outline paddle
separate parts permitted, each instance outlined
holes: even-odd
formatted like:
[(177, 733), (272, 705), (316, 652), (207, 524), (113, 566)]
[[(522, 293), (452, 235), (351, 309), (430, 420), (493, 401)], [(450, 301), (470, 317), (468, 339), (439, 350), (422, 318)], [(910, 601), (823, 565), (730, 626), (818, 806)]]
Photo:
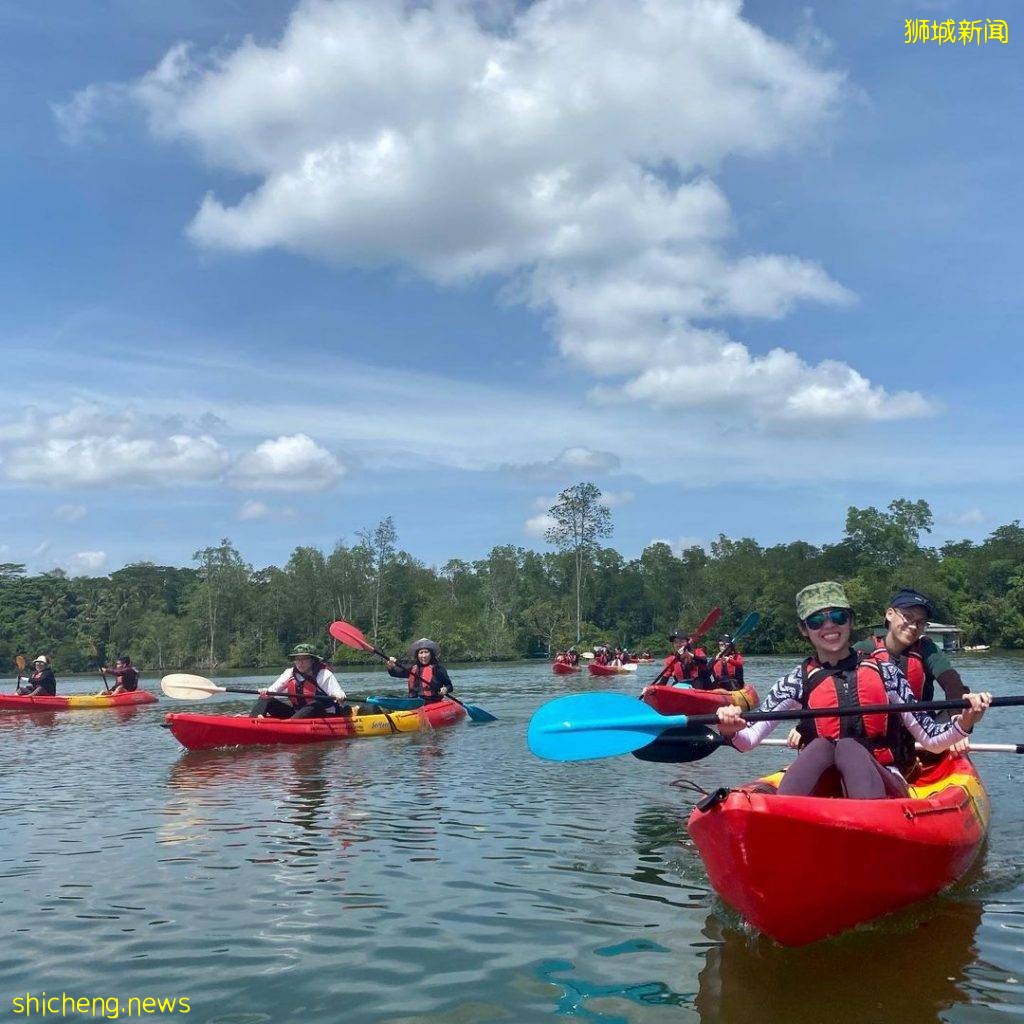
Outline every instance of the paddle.
[[(530, 721), (527, 738), (530, 749), (538, 756), (557, 761), (581, 760), (630, 753), (650, 744), (669, 730), (716, 724), (716, 714), (665, 716), (626, 694), (601, 693), (569, 695), (550, 701), (536, 711)], [(781, 712), (750, 712), (743, 715), (744, 722), (769, 721), (800, 721), (824, 717), (841, 717), (871, 714), (895, 714), (918, 711), (964, 710), (969, 702), (962, 700), (918, 702), (899, 705), (866, 705), (854, 708), (818, 708)], [(1024, 696), (994, 697), (991, 706), (1024, 706)], [(708, 746), (715, 733), (691, 733), (687, 742)]]
[[(173, 673), (161, 678), (161, 691), (170, 698), (185, 700), (202, 700), (219, 693), (234, 693), (254, 695), (260, 695), (261, 691), (256, 689), (218, 685), (205, 677), (184, 673)], [(346, 703), (368, 703), (379, 704), (383, 707), (406, 700), (402, 698), (380, 698), (346, 695)], [(275, 696), (286, 698), (287, 694), (276, 694)], [(394, 707), (390, 709), (405, 709)]]
[[(359, 629), (350, 623), (340, 620), (330, 623), (328, 631), (331, 636), (343, 644), (355, 649), (373, 653), (386, 662), (391, 659), (388, 655), (369, 641)], [(479, 723), (497, 721), (496, 717), (483, 709), (463, 702), (449, 693), (446, 697), (463, 707), (472, 721)], [(404, 668), (403, 663), (397, 662)]]
[[(693, 633), (688, 638), (687, 643), (700, 639), (708, 632), (721, 616), (722, 612), (720, 607), (715, 607), (708, 614)], [(681, 660), (677, 649), (673, 659), (649, 685), (659, 685), (672, 671), (675, 664)]]
[(102, 678), (105, 690), (108, 694), (110, 691), (106, 675), (102, 668), (100, 668), (99, 672)]
[[(725, 739), (705, 727), (689, 727), (669, 730), (651, 743), (633, 752), (633, 756), (640, 760), (661, 763), (687, 763), (705, 758), (722, 746), (731, 746)], [(971, 743), (969, 753), (1007, 753), (1024, 754), (1024, 743), (1015, 744), (993, 743)], [(758, 746), (789, 747), (788, 741), (783, 739), (765, 739)], [(917, 745), (918, 750), (925, 749)]]
[(19, 692), (22, 679), (22, 675), (26, 667), (26, 660), (23, 654), (19, 654), (14, 657), (14, 662), (18, 670), (18, 674), (15, 693)]
[(760, 620), (760, 616), (758, 612), (754, 611), (747, 615), (733, 634), (733, 645), (758, 627)]

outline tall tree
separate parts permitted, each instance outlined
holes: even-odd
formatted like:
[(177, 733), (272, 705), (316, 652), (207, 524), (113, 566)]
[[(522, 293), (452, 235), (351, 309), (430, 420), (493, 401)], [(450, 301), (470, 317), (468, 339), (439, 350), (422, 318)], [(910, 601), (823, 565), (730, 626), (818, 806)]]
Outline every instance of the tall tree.
[(374, 578), (373, 583), (374, 597), (373, 601), (372, 634), (376, 642), (379, 634), (381, 593), (386, 572), (395, 555), (398, 536), (392, 517), (388, 516), (371, 530), (359, 531), (360, 543), (371, 552)]
[(609, 508), (601, 503), (602, 491), (594, 484), (581, 482), (563, 490), (554, 504), (548, 511), (554, 522), (545, 532), (546, 540), (562, 550), (572, 554), (575, 574), (576, 639), (579, 643), (581, 632), (581, 608), (584, 571), (589, 557), (597, 546), (597, 539), (610, 536), (612, 531), (611, 514)]

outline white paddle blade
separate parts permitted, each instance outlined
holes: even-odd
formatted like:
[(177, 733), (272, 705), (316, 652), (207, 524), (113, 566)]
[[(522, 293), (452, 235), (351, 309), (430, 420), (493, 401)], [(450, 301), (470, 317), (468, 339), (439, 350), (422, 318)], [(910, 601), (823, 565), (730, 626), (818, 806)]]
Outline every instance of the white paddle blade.
[(635, 663), (627, 663), (627, 664), (620, 666), (622, 670), (630, 672), (636, 672), (639, 666)]
[(580, 657), (584, 659), (594, 659), (594, 653), (590, 651), (585, 651), (581, 653)]
[(227, 692), (225, 688), (212, 683), (209, 679), (201, 676), (183, 673), (173, 673), (162, 677), (161, 682), (161, 690), (167, 696), (175, 699), (188, 700), (199, 700), (204, 699), (213, 694)]

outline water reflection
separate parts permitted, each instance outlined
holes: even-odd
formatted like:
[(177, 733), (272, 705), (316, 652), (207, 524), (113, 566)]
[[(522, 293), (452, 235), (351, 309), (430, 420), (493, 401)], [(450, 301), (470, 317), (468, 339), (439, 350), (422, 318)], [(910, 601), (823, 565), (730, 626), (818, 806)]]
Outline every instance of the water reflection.
[(780, 1022), (787, 1024), (863, 1024), (870, 1021), (899, 1021), (903, 1024), (929, 1024), (954, 1005), (970, 1002), (966, 986), (966, 969), (976, 957), (975, 937), (982, 917), (981, 903), (939, 898), (864, 930), (849, 932), (839, 938), (795, 949), (783, 947), (726, 918), (721, 910), (710, 914), (703, 932), (716, 946), (708, 951), (705, 965), (700, 974), (696, 1006), (703, 1024), (734, 1024), (739, 1021)]

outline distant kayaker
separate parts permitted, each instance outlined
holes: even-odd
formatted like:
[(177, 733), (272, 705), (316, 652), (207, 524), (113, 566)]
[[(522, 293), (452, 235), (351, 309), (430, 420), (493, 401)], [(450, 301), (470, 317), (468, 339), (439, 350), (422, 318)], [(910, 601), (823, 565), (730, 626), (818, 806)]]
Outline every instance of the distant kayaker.
[(17, 694), (24, 696), (56, 696), (56, 681), (54, 673), (46, 655), (40, 655), (33, 661), (33, 671), (27, 678), (26, 683), (17, 688)]
[(566, 653), (566, 658), (569, 665), (574, 667), (578, 666), (580, 659), (580, 655), (576, 647), (572, 646)]
[(885, 613), (887, 631), (884, 637), (874, 636), (854, 644), (854, 650), (866, 652), (877, 661), (894, 661), (899, 667), (916, 698), (927, 701), (934, 700), (934, 682), (938, 681), (947, 699), (959, 699), (967, 693), (967, 688), (946, 655), (924, 634), (934, 610), (930, 599), (915, 590), (903, 589), (893, 596)]
[(742, 655), (736, 650), (731, 634), (724, 634), (719, 641), (717, 654), (711, 663), (710, 668), (715, 687), (730, 690), (739, 690), (744, 688), (743, 673), (744, 660)]
[(440, 649), (435, 642), (427, 638), (422, 638), (411, 645), (409, 652), (414, 663), (411, 668), (401, 664), (393, 657), (388, 659), (387, 666), (388, 674), (396, 678), (406, 678), (409, 696), (423, 699), (425, 703), (435, 703), (452, 692), (453, 685), (447, 671), (439, 661)]
[(116, 683), (108, 692), (104, 691), (105, 696), (136, 691), (138, 687), (139, 676), (138, 672), (132, 664), (129, 656), (121, 654), (116, 660), (114, 667), (103, 666), (98, 670), (101, 675), (113, 675)]
[[(785, 774), (777, 792), (781, 795), (804, 796), (814, 793), (825, 774), (834, 767), (839, 773), (844, 794), (851, 799), (871, 799), (907, 796), (908, 788), (902, 772), (914, 765), (914, 740), (934, 754), (948, 749), (968, 735), (991, 702), (990, 693), (966, 694), (970, 706), (943, 724), (925, 712), (810, 719), (798, 727), (804, 746)], [(813, 708), (846, 708), (877, 704), (901, 705), (914, 702), (915, 696), (894, 661), (878, 662), (866, 654), (854, 652), (849, 644), (854, 612), (842, 585), (832, 580), (804, 587), (796, 596), (798, 631), (812, 643), (815, 654), (776, 682), (757, 710), (770, 713)], [(740, 708), (732, 705), (718, 709), (719, 731), (740, 751), (750, 750), (774, 730), (778, 722), (768, 721), (745, 725)]]
[(712, 688), (713, 684), (705, 650), (697, 646), (689, 635), (680, 630), (676, 630), (668, 638), (675, 649), (664, 661), (660, 680), (667, 684), (685, 684), (695, 688), (705, 689)]
[[(259, 690), (260, 698), (249, 713), (252, 718), (271, 717), (277, 719), (324, 717), (338, 713), (347, 696), (332, 671), (317, 654), (314, 646), (301, 642), (291, 651), (292, 667), (286, 670), (268, 688)], [(276, 699), (275, 695), (285, 697), (289, 703)]]

